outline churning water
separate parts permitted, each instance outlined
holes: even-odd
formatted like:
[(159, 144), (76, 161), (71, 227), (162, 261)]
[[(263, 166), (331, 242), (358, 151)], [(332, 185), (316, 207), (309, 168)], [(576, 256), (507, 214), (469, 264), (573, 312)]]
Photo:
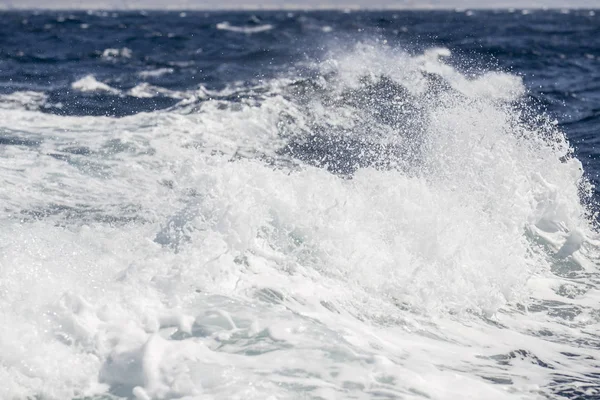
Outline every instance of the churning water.
[(596, 227), (596, 176), (600, 168), (597, 145), (600, 125), (600, 19), (593, 10), (572, 11), (347, 13), (337, 12), (203, 13), (19, 12), (0, 14), (0, 378), (2, 399), (522, 399), (600, 399), (600, 239)]

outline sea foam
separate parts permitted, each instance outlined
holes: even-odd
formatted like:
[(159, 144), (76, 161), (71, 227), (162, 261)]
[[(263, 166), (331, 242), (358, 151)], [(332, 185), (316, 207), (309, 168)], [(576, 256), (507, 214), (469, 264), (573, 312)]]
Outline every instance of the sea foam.
[[(580, 273), (596, 274), (597, 237), (589, 222), (587, 184), (563, 134), (544, 116), (529, 121), (522, 79), (499, 71), (467, 76), (446, 61), (452, 54), (446, 49), (434, 49), (414, 57), (379, 45), (363, 44), (348, 52), (335, 53), (312, 65), (313, 76), (275, 78), (259, 88), (230, 88), (202, 97), (202, 90), (170, 109), (121, 118), (57, 116), (24, 109), (0, 109), (2, 127), (17, 130), (36, 145), (13, 143), (3, 147), (1, 197), (4, 205), (0, 233), (0, 310), (9, 328), (0, 333), (2, 398), (44, 396), (51, 399), (111, 395), (137, 399), (351, 397), (535, 399), (570, 385), (552, 380), (556, 373), (576, 381), (594, 373), (597, 287)], [(90, 76), (80, 89), (107, 90)], [(567, 319), (573, 308), (579, 311), (576, 320)]]

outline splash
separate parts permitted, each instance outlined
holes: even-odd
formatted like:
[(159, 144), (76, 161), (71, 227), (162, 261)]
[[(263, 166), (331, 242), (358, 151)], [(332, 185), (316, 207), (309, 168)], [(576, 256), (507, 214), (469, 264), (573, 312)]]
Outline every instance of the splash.
[(56, 116), (33, 110), (0, 108), (4, 129), (18, 130), (21, 142), (3, 143), (2, 174), (3, 225), (0, 231), (0, 311), (11, 328), (0, 333), (1, 379), (9, 384), (0, 389), (0, 398), (112, 396), (138, 399), (307, 397), (324, 398), (388, 396), (406, 398), (534, 398), (576, 391), (577, 382), (594, 383), (597, 314), (594, 260), (598, 258), (597, 238), (589, 223), (586, 182), (563, 134), (544, 115), (532, 121), (520, 78), (499, 71), (467, 76), (446, 61), (451, 55), (447, 49), (435, 49), (413, 56), (384, 47), (362, 44), (349, 53), (334, 55), (311, 66), (311, 74), (276, 79), (262, 85), (231, 87), (220, 92), (194, 91), (172, 109), (120, 118)]

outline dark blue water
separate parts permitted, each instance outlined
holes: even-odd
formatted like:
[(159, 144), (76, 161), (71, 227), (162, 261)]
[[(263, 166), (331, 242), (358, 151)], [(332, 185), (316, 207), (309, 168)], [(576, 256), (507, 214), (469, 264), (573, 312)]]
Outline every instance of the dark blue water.
[[(97, 115), (122, 116), (174, 106), (178, 100), (158, 94), (151, 99), (71, 90), (71, 83), (92, 73), (98, 80), (120, 90), (130, 89), (143, 82), (171, 90), (186, 90), (203, 85), (210, 89), (222, 88), (233, 82), (253, 83), (279, 75), (301, 74), (301, 61), (317, 60), (333, 48), (341, 48), (363, 40), (387, 41), (388, 45), (414, 52), (433, 46), (448, 47), (453, 53), (451, 63), (466, 71), (497, 69), (521, 75), (536, 106), (556, 118), (576, 149), (590, 176), (595, 179), (600, 169), (600, 153), (596, 150), (600, 125), (600, 16), (588, 9), (566, 13), (550, 10), (527, 13), (502, 11), (457, 12), (449, 11), (423, 12), (227, 12), (172, 12), (10, 12), (0, 14), (0, 93), (28, 90), (45, 92), (50, 98), (44, 112), (66, 115)], [(153, 77), (140, 77), (139, 72), (167, 68), (169, 73)], [(106, 49), (130, 49), (130, 56), (104, 54)], [(246, 32), (217, 28), (223, 22), (232, 27), (242, 27)], [(264, 26), (273, 28), (261, 31)]]

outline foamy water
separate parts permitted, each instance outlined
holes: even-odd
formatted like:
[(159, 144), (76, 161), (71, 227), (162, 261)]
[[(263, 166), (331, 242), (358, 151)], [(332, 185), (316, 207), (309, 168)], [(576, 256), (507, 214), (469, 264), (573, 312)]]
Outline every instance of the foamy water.
[[(276, 77), (253, 87), (175, 92), (146, 84), (132, 89), (128, 95), (148, 99), (160, 91), (182, 101), (172, 108), (124, 117), (63, 116), (43, 113), (40, 94), (26, 92), (0, 97), (1, 160), (0, 311), (6, 329), (0, 330), (0, 398), (60, 399), (112, 396), (136, 399), (275, 399), (320, 398), (543, 399), (577, 393), (598, 396), (598, 239), (589, 210), (590, 189), (565, 137), (550, 118), (530, 112), (521, 77), (492, 71), (467, 76), (445, 62), (449, 49), (436, 48), (411, 56), (383, 45), (359, 44), (352, 51), (334, 52), (322, 61), (310, 63), (313, 75)], [(124, 96), (122, 92), (90, 75), (72, 83), (72, 89)]]

